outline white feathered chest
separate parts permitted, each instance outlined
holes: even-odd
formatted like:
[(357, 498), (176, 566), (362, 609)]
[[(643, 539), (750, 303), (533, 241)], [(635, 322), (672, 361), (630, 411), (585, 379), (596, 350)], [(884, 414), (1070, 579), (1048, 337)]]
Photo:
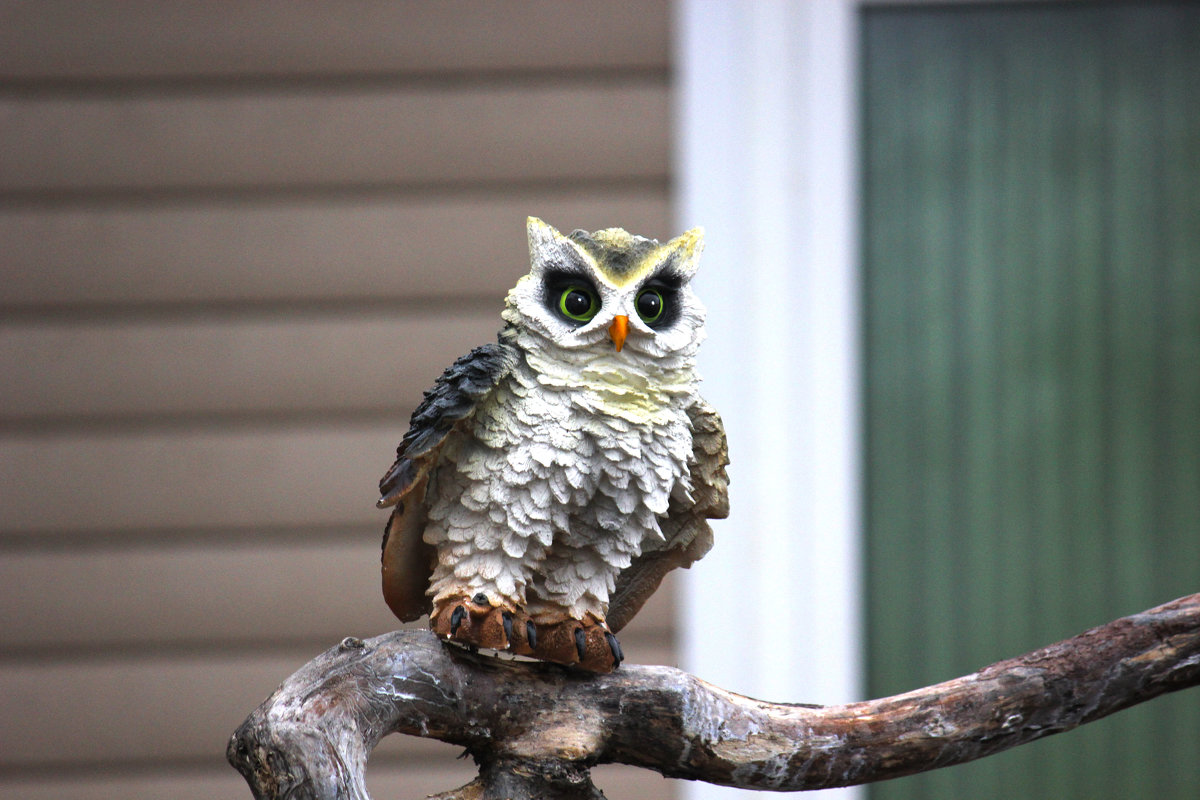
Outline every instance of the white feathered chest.
[(686, 412), (692, 382), (672, 382), (674, 391), (649, 393), (635, 390), (638, 379), (617, 383), (601, 364), (578, 374), (605, 374), (601, 381), (567, 385), (521, 361), (464, 429), (446, 444), (443, 464), (432, 473), (427, 495), (430, 522), (423, 536), (428, 545), (446, 548), (453, 564), (436, 577), (434, 593), (449, 584), (471, 583), (472, 596), (491, 582), (503, 594), (525, 596), (531, 581), (538, 594), (559, 598), (576, 618), (590, 612), (604, 616), (617, 574), (642, 553), (665, 542), (658, 519), (666, 514), (671, 494), (690, 491), (688, 461), (692, 451), (691, 423)]

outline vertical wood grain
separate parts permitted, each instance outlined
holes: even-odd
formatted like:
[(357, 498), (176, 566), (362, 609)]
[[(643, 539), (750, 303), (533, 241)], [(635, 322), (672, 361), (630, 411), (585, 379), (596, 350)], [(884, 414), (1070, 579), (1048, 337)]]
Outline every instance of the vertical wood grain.
[[(1200, 11), (1186, 3), (981, 7), (873, 8), (864, 13), (866, 395), (870, 694), (907, 690), (1045, 643), (1200, 585), (1200, 392), (1200, 187)], [(1200, 740), (1200, 700), (1184, 696), (1119, 715), (1096, 726), (974, 764), (872, 787), (875, 797), (1185, 798), (1193, 796), (1200, 772), (1192, 754)]]

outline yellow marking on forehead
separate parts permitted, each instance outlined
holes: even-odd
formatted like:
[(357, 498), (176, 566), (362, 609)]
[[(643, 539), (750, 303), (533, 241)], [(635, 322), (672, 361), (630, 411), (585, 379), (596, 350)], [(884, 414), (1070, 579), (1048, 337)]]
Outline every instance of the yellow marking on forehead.
[(588, 254), (603, 278), (615, 288), (622, 288), (641, 281), (651, 272), (669, 259), (678, 259), (683, 263), (690, 259), (700, 239), (700, 232), (696, 230), (690, 231), (662, 245), (655, 240), (632, 235), (620, 228), (610, 228), (597, 231), (593, 234), (580, 236), (580, 231), (570, 237), (578, 245), (580, 250)]
[(656, 248), (635, 261), (629, 266), (613, 269), (611, 264), (604, 262), (598, 264), (602, 276), (616, 288), (623, 288), (640, 281), (656, 267), (661, 263), (665, 254), (661, 248)]
[(575, 256), (587, 264), (598, 278), (614, 288), (622, 288), (644, 280), (648, 274), (670, 261), (676, 262), (680, 273), (685, 276), (693, 271), (703, 236), (703, 229), (695, 228), (664, 244), (656, 240), (634, 235), (621, 228), (607, 228), (590, 233), (581, 229), (565, 235), (536, 217), (530, 217), (527, 221), (530, 238), (531, 252), (538, 249), (535, 239), (569, 248)]

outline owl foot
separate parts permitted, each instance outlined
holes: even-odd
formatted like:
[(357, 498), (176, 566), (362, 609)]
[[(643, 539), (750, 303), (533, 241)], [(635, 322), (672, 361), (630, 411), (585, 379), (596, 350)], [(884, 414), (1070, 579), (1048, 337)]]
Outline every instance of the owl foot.
[(616, 669), (624, 658), (620, 645), (616, 637), (607, 627), (604, 622), (589, 616), (583, 620), (569, 618), (553, 623), (536, 625), (537, 635), (532, 654), (535, 658), (579, 667), (594, 672), (607, 673)]
[(435, 603), (435, 607), (430, 619), (430, 627), (440, 637), (464, 644), (491, 649), (504, 650), (523, 655), (534, 655), (537, 642), (537, 632), (533, 623), (523, 611), (505, 603), (494, 605), (483, 592), (470, 597), (461, 596), (445, 598)]

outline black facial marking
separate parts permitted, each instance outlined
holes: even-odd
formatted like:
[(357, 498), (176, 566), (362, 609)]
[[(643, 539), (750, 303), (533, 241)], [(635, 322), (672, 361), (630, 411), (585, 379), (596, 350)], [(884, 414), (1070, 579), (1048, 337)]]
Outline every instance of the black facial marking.
[(450, 624), (450, 635), (453, 636), (457, 631), (466, 615), (466, 608), (460, 605), (455, 607), (454, 611), (452, 613)]
[(670, 259), (656, 271), (647, 285), (665, 286), (674, 291), (678, 291), (687, 282), (687, 278), (676, 270), (672, 265)]
[(537, 633), (535, 625), (532, 621), (526, 621), (526, 635), (529, 646), (535, 650), (537, 647)]
[(543, 285), (548, 292), (555, 295), (553, 299), (557, 302), (557, 295), (565, 288), (572, 285), (582, 285), (595, 291), (595, 288), (590, 277), (586, 271), (551, 267), (545, 270), (543, 274)]

